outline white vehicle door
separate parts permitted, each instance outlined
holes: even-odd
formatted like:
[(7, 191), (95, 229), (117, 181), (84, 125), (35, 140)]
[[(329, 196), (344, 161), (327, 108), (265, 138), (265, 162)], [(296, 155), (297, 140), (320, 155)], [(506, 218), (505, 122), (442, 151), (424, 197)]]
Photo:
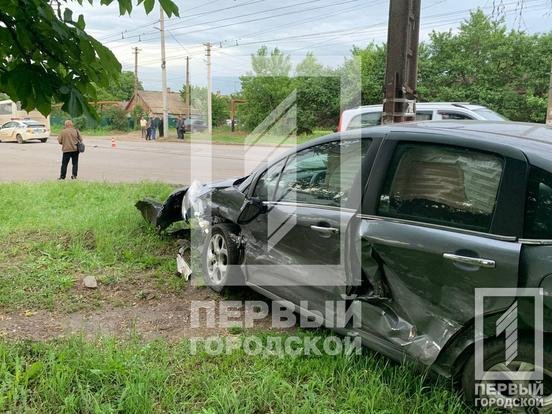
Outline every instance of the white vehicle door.
[(0, 140), (9, 140), (13, 139), (14, 134), (15, 130), (15, 126), (18, 125), (14, 122), (13, 121), (6, 123), (1, 127), (0, 132)]

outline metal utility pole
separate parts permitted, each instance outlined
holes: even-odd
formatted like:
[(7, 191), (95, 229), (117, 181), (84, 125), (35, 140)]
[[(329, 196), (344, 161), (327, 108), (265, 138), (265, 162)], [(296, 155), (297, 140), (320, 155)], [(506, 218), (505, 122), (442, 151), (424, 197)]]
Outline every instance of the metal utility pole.
[(167, 85), (166, 62), (165, 40), (164, 13), (162, 7), (160, 7), (160, 26), (161, 48), (161, 61), (162, 75), (162, 92), (163, 114), (163, 129), (164, 135), (168, 130), (168, 94)]
[(135, 77), (134, 82), (134, 95), (136, 95), (138, 91), (138, 87), (139, 83), (138, 78), (138, 55), (141, 50), (137, 47), (134, 47), (133, 49), (133, 53), (135, 56), (135, 64), (134, 73)]
[(415, 115), (417, 68), (417, 61), (420, 19), (421, 0), (390, 0), (389, 22), (387, 46), (387, 56), (385, 86), (385, 95), (383, 115), (383, 124), (415, 120)]
[(209, 42), (205, 44), (206, 48), (207, 64), (207, 87), (208, 91), (207, 92), (208, 96), (207, 97), (207, 117), (208, 131), (209, 135), (212, 135), (212, 88), (211, 65), (211, 52), (212, 44)]
[(190, 59), (188, 55), (186, 58), (186, 97), (187, 117), (188, 121), (191, 117), (191, 99), (190, 78), (189, 63)]
[(546, 123), (548, 126), (552, 127), (552, 68), (551, 66), (550, 81), (549, 91), (548, 98), (548, 105)]

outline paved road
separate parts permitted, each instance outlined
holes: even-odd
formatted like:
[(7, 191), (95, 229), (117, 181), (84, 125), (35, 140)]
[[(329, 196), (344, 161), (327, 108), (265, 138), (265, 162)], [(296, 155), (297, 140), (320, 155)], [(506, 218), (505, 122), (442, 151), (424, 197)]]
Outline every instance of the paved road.
[[(173, 142), (117, 141), (115, 150), (111, 146), (111, 141), (103, 138), (85, 138), (86, 152), (80, 157), (79, 179), (91, 181), (126, 182), (157, 181), (175, 184), (188, 184), (193, 180), (207, 182), (212, 180), (244, 175), (274, 152), (278, 153), (284, 150), (267, 147), (257, 147), (247, 151), (241, 145), (216, 145)], [(45, 143), (28, 143), (24, 144), (10, 143), (0, 143), (0, 182), (15, 181), (42, 181), (53, 180), (58, 177), (61, 158), (61, 150), (55, 138)]]

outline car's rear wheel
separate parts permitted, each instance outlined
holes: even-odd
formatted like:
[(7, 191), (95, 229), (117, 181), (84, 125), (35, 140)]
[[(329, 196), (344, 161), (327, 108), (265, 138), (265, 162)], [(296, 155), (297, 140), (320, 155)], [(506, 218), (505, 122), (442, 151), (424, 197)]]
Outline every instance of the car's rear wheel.
[(239, 262), (239, 247), (237, 241), (237, 230), (236, 226), (229, 224), (218, 224), (213, 227), (210, 234), (206, 239), (203, 251), (203, 271), (205, 283), (213, 290), (217, 292), (221, 292), (230, 287), (243, 285), (243, 277), (241, 271), (238, 266)]
[[(464, 367), (461, 379), (462, 387), (466, 401), (471, 405), (475, 405), (480, 407), (484, 404), (494, 402), (495, 408), (504, 409), (518, 413), (552, 413), (552, 355), (549, 349), (544, 349), (543, 362), (543, 370), (544, 378), (542, 382), (542, 395), (537, 395), (532, 397), (542, 397), (542, 407), (521, 406), (515, 401), (529, 403), (530, 405), (532, 396), (528, 394), (538, 382), (526, 380), (517, 381), (513, 379), (512, 373), (519, 372), (531, 372), (535, 371), (533, 346), (523, 342), (518, 342), (518, 354), (514, 361), (506, 366), (504, 345), (496, 341), (485, 345), (484, 355), (485, 373), (482, 380), (475, 380), (475, 355), (471, 355)], [(503, 378), (499, 380), (490, 378), (491, 373), (500, 373)], [(476, 386), (479, 391), (476, 395)], [(512, 388), (509, 384), (515, 384)]]
[(40, 139), (41, 144), (42, 143), (46, 143), (47, 142), (47, 138), (42, 138), (44, 139)]
[(19, 144), (23, 144), (24, 142), (22, 136), (19, 134), (17, 134), (16, 137), (17, 141)]

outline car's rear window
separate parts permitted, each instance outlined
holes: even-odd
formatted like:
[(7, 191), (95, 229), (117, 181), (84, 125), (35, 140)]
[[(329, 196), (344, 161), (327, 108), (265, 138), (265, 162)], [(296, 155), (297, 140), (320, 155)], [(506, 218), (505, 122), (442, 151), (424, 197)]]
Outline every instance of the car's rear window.
[(39, 122), (30, 120), (31, 121), (23, 121), (24, 124), (28, 126), (39, 127), (44, 127), (44, 125)]
[(487, 108), (483, 108), (479, 109), (474, 109), (473, 112), (474, 112), (481, 116), (486, 120), (491, 121), (507, 121), (507, 118), (506, 118), (498, 113)]
[(533, 239), (552, 239), (552, 174), (539, 168), (532, 167), (529, 176), (525, 218), (524, 234), (524, 238)]

